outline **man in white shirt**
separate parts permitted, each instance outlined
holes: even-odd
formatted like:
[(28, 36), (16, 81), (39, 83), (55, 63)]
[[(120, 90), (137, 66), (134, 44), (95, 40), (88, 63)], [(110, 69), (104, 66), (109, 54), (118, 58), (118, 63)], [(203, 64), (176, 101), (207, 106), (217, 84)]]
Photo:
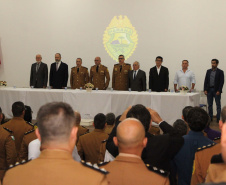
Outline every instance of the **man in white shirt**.
[[(175, 92), (177, 92), (179, 88), (183, 86), (187, 86), (188, 87), (190, 91), (194, 90), (195, 85), (196, 81), (195, 79), (195, 75), (192, 71), (188, 69), (189, 64), (188, 60), (183, 60), (182, 63), (182, 69), (176, 72), (176, 74), (174, 80), (174, 88)], [(178, 89), (177, 87), (178, 84)]]

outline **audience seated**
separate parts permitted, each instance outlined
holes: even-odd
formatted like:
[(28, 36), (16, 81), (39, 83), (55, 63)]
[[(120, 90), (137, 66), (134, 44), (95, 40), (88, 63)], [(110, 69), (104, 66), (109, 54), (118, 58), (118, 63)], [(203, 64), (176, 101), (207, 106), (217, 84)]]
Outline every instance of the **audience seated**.
[[(10, 132), (6, 129), (2, 128), (4, 127), (0, 125), (0, 182), (1, 182), (4, 176), (6, 170), (11, 164), (15, 164), (17, 155), (16, 152), (15, 144), (14, 140), (11, 136), (11, 132)], [(0, 122), (1, 122), (3, 117), (2, 112), (1, 106), (0, 108)]]
[(80, 164), (72, 159), (72, 152), (74, 148), (77, 136), (77, 128), (75, 120), (75, 116), (72, 108), (68, 104), (55, 102), (56, 103), (49, 103), (43, 106), (39, 109), (37, 117), (38, 127), (36, 130), (37, 138), (42, 141), (41, 144), (41, 152), (40, 156), (36, 159), (30, 161), (25, 164), (21, 165), (17, 165), (13, 167), (7, 171), (3, 181), (3, 185), (10, 185), (14, 184), (19, 185), (40, 185), (42, 184), (55, 185), (68, 184), (66, 185), (81, 184), (88, 185), (93, 184), (102, 185), (107, 185), (107, 183), (105, 175), (107, 172), (103, 170), (101, 171), (98, 167), (96, 168), (92, 167), (85, 163)]
[(108, 134), (105, 133), (104, 130), (106, 123), (106, 117), (104, 114), (100, 113), (94, 117), (94, 127), (95, 127), (94, 131), (91, 132), (82, 136), (80, 136), (77, 146), (78, 152), (82, 160), (84, 160), (87, 162), (91, 162), (92, 164), (97, 163), (98, 163), (98, 159), (100, 154), (100, 149), (101, 143), (102, 141), (107, 139), (108, 138)]
[(143, 126), (141, 122), (136, 119), (132, 118), (128, 118), (123, 121), (118, 125), (117, 130), (117, 137), (114, 137), (113, 140), (119, 151), (119, 155), (115, 159), (115, 160), (111, 162), (104, 165), (104, 168), (111, 172), (107, 176), (108, 183), (116, 185), (136, 185), (140, 184), (145, 185), (152, 185), (169, 184), (168, 173), (160, 170), (155, 167), (149, 165), (145, 165), (141, 158), (142, 151), (146, 147), (147, 143), (147, 139), (145, 136), (145, 131)]
[(109, 113), (107, 114), (106, 115), (106, 122), (107, 124), (105, 128), (105, 133), (107, 133), (109, 135), (111, 132), (114, 126), (116, 118), (115, 117), (114, 113)]
[[(183, 145), (184, 141), (183, 137), (179, 136), (175, 129), (170, 125), (161, 119), (158, 113), (151, 109), (139, 104), (132, 107), (128, 107), (121, 116), (120, 121), (122, 121), (127, 118), (135, 118), (139, 120), (143, 125), (145, 129), (147, 139), (148, 139), (147, 145), (144, 149), (142, 153), (142, 160), (146, 163), (156, 167), (165, 171), (171, 171), (170, 162), (174, 157)], [(118, 154), (118, 148), (114, 144), (113, 137), (116, 136), (117, 122), (111, 133), (107, 141), (105, 158), (110, 158), (109, 155), (106, 155), (108, 151), (115, 158)], [(162, 130), (164, 134), (155, 136), (147, 132), (151, 126), (151, 121), (157, 123)]]
[(190, 130), (188, 134), (183, 136), (184, 140), (184, 144), (180, 150), (175, 157), (174, 160), (175, 165), (176, 165), (178, 177), (178, 185), (190, 185), (191, 181), (192, 174), (193, 160), (194, 162), (195, 153), (199, 147), (200, 148), (205, 147), (209, 145), (213, 145), (215, 142), (205, 137), (202, 132), (206, 126), (209, 117), (206, 111), (198, 107), (194, 107), (188, 112), (187, 117), (187, 122), (189, 126)]
[(3, 124), (3, 128), (4, 127), (10, 130), (13, 134), (15, 138), (15, 142), (17, 154), (18, 159), (19, 161), (19, 155), (22, 141), (25, 133), (30, 131), (34, 129), (33, 125), (32, 125), (29, 123), (24, 121), (25, 107), (23, 103), (19, 101), (14, 103), (13, 102), (12, 108), (13, 118), (9, 121), (7, 123)]

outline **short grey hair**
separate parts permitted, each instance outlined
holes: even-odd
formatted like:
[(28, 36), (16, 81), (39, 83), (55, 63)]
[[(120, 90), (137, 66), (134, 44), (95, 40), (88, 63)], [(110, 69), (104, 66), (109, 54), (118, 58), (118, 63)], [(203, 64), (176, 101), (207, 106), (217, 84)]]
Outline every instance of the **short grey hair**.
[(132, 64), (137, 63), (138, 65), (139, 67), (140, 65), (141, 64), (137, 61), (136, 61)]

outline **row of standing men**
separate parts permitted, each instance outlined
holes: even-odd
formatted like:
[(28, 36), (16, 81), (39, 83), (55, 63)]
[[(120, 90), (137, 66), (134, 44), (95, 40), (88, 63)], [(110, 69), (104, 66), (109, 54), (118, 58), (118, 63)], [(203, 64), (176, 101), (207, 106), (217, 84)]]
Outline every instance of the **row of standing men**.
[[(110, 78), (109, 72), (107, 67), (101, 64), (101, 57), (96, 57), (94, 61), (95, 65), (91, 67), (89, 76), (88, 68), (82, 66), (82, 59), (77, 57), (76, 62), (76, 66), (71, 68), (70, 83), (72, 89), (77, 89), (84, 88), (85, 84), (89, 82), (93, 84), (94, 88), (98, 88), (100, 90), (106, 90), (109, 84)], [(131, 64), (125, 63), (125, 59), (123, 55), (120, 55), (118, 59), (119, 63), (114, 65), (112, 76), (112, 88), (115, 90), (128, 90), (129, 87), (133, 91), (146, 91), (146, 73), (140, 69), (140, 65), (137, 61), (133, 63), (133, 71), (131, 68)], [(156, 59), (156, 66), (150, 69), (149, 80), (149, 89), (159, 92), (164, 91), (168, 91), (169, 81), (169, 75), (168, 68), (162, 66), (163, 58), (159, 56)], [(50, 77), (49, 84), (51, 88), (58, 89), (64, 88), (67, 86), (68, 76), (68, 65), (61, 61), (61, 54), (57, 53), (55, 56), (55, 62), (51, 64), (50, 73)], [(30, 86), (37, 88), (44, 88), (47, 86), (48, 76), (48, 69), (47, 64), (41, 62), (42, 58), (39, 53), (36, 57), (36, 63), (32, 64), (30, 76)], [(188, 69), (188, 61), (184, 60), (182, 63), (182, 69), (176, 73), (174, 82), (175, 86), (175, 91), (178, 91), (177, 86), (179, 87), (183, 85), (188, 86), (189, 89), (194, 89), (195, 85), (195, 76), (193, 72)]]

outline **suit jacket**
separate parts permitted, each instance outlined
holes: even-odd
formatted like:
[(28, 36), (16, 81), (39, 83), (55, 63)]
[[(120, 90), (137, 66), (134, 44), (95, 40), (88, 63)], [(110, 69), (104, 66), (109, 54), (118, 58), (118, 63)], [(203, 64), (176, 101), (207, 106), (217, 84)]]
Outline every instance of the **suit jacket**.
[(118, 154), (120, 155), (115, 158), (115, 160), (103, 166), (110, 173), (107, 175), (107, 179), (109, 183), (109, 184), (120, 185), (136, 185), (140, 184), (145, 185), (169, 185), (169, 180), (167, 176), (159, 175), (161, 174), (157, 173), (158, 169), (155, 173), (153, 169), (154, 168), (147, 168), (142, 160), (138, 158), (125, 155), (126, 156), (121, 156), (124, 154)]
[(48, 68), (47, 64), (46, 64), (42, 62), (41, 61), (39, 68), (37, 72), (36, 71), (36, 63), (32, 64), (31, 68), (30, 77), (30, 86), (34, 86), (36, 88), (43, 88), (43, 86), (47, 87), (48, 75)]
[[(222, 89), (224, 84), (224, 72), (221, 70), (217, 68), (215, 78), (214, 86), (215, 92), (220, 91), (218, 92), (222, 93)], [(204, 91), (208, 91), (210, 87), (210, 76), (212, 69), (208, 69), (210, 70), (207, 70), (204, 83)]]
[(94, 168), (87, 165), (79, 163), (73, 160), (72, 154), (67, 151), (61, 150), (50, 150), (46, 149), (41, 152), (39, 157), (27, 163), (22, 165), (18, 165), (7, 171), (4, 180), (4, 185), (10, 185), (14, 184), (19, 185), (42, 185), (46, 184), (51, 185), (63, 185), (61, 184), (70, 185), (76, 184), (89, 185), (93, 184), (98, 185), (107, 185), (106, 176), (102, 173), (101, 173), (100, 169), (94, 170)]
[(139, 69), (138, 74), (137, 72), (136, 76), (134, 80), (133, 77), (134, 70), (130, 71), (129, 72), (129, 89), (130, 87), (132, 91), (146, 91), (146, 73), (143, 71)]
[(50, 86), (51, 86), (55, 89), (62, 89), (63, 87), (67, 87), (68, 77), (68, 65), (65, 63), (63, 63), (62, 60), (59, 68), (56, 72), (56, 62), (55, 62), (51, 64), (50, 73), (50, 83), (49, 81)]
[(169, 83), (169, 73), (168, 68), (167, 68), (163, 66), (162, 65), (159, 73), (160, 74), (158, 74), (156, 66), (154, 66), (154, 67), (150, 69), (149, 76), (149, 89), (151, 89), (153, 91), (161, 92), (166, 90), (164, 89), (168, 89)]
[[(142, 160), (146, 163), (161, 169), (168, 171), (170, 171), (170, 162), (174, 157), (183, 145), (184, 141), (183, 137), (179, 136), (173, 127), (164, 121), (158, 126), (163, 130), (164, 134), (162, 135), (155, 136), (147, 132), (146, 131), (146, 136), (148, 140), (147, 145), (144, 149), (142, 153)], [(106, 146), (106, 148), (115, 158), (118, 154), (118, 148), (114, 145), (113, 138), (116, 134), (117, 124), (116, 124), (108, 138)]]

